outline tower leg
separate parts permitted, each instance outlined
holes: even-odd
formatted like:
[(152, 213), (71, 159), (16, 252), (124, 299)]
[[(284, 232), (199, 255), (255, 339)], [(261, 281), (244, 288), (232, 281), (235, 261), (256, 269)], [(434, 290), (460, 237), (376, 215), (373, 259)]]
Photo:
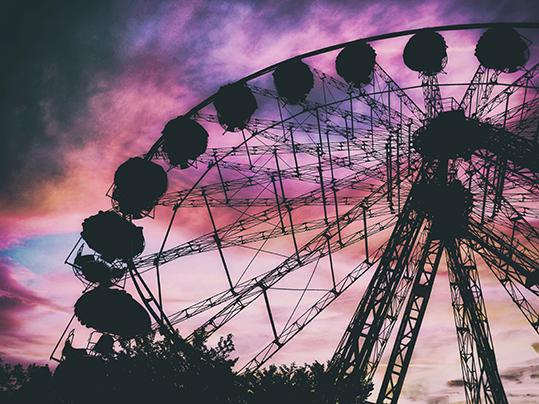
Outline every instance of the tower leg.
[[(446, 245), (449, 278), (453, 296), (457, 297), (458, 301), (462, 303), (461, 317), (465, 318), (465, 324), (469, 326), (475, 347), (478, 361), (481, 372), (479, 376), (465, 373), (469, 369), (462, 364), (463, 376), (466, 390), (467, 402), (481, 402), (501, 404), (508, 403), (498, 370), (485, 307), (481, 290), (476, 263), (471, 249), (459, 240), (451, 240)], [(461, 354), (461, 364), (468, 358), (462, 356), (462, 350), (460, 346)], [(466, 385), (468, 381), (476, 386)], [(457, 325), (457, 335), (459, 330)]]

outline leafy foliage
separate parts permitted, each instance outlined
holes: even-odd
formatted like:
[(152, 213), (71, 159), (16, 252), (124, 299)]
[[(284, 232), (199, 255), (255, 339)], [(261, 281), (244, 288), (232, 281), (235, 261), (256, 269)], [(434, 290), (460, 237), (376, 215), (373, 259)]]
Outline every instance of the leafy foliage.
[[(0, 403), (71, 403), (76, 404), (117, 402), (136, 403), (167, 402), (216, 404), (323, 403), (331, 381), (324, 365), (317, 362), (309, 365), (299, 366), (295, 364), (279, 366), (272, 365), (259, 371), (239, 374), (232, 371), (237, 359), (230, 358), (235, 348), (231, 336), (222, 338), (215, 347), (208, 347), (203, 337), (199, 334), (191, 344), (185, 344), (179, 348), (167, 339), (156, 341), (149, 338), (140, 338), (134, 341), (123, 341), (115, 352), (107, 356), (76, 356), (66, 358), (57, 368), (53, 374), (47, 366), (30, 365), (26, 367), (6, 364), (0, 361)], [(372, 389), (372, 384), (361, 384), (359, 402), (363, 402)]]

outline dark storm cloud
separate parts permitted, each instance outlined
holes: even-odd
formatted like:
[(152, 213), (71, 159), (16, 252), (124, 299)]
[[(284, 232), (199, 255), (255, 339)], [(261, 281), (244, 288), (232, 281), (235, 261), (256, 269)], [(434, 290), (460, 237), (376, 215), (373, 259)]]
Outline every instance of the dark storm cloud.
[(0, 16), (1, 60), (1, 84), (0, 118), (2, 123), (2, 133), (0, 147), (0, 189), (3, 204), (21, 196), (24, 188), (29, 189), (34, 185), (56, 178), (62, 174), (62, 156), (57, 153), (59, 146), (75, 147), (85, 141), (88, 133), (71, 133), (64, 135), (83, 108), (88, 95), (92, 93), (91, 82), (96, 76), (108, 74), (118, 67), (118, 56), (115, 52), (116, 34), (121, 27), (115, 24), (121, 23), (119, 8), (107, 2), (59, 1), (14, 1), (2, 2)]

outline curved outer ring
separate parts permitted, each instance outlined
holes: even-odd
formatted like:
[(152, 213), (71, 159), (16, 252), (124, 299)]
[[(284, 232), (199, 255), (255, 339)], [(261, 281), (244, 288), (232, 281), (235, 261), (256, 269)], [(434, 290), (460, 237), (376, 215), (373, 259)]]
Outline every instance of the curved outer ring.
[[(236, 81), (236, 83), (245, 83), (271, 71), (283, 63), (296, 59), (303, 59), (340, 49), (350, 44), (358, 42), (370, 42), (415, 34), (420, 31), (426, 29), (437, 31), (443, 31), (466, 30), (486, 28), (503, 25), (510, 26), (514, 28), (524, 28), (539, 29), (539, 22), (505, 22), (503, 23), (483, 23), (459, 24), (420, 28), (389, 33), (372, 36), (349, 41), (337, 44), (311, 51), (298, 55), (274, 64), (255, 72)], [(190, 116), (196, 113), (211, 103), (215, 97), (215, 93), (191, 109), (184, 115)], [(145, 156), (146, 159), (151, 159), (158, 149), (162, 142), (163, 136), (161, 136), (152, 146)]]

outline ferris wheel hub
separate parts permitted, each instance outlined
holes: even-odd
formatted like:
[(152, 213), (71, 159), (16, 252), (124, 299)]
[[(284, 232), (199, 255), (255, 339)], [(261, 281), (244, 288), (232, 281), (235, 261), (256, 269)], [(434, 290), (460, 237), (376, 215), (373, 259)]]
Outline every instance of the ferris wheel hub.
[(456, 180), (446, 184), (441, 184), (437, 182), (420, 182), (412, 187), (414, 206), (416, 210), (423, 213), (432, 220), (432, 232), (436, 239), (446, 239), (458, 237), (463, 237), (466, 233), (469, 218), (473, 205), (473, 199), (472, 195), (463, 185), (460, 181)]
[(466, 117), (463, 110), (456, 109), (439, 113), (437, 116), (430, 120), (422, 127), (417, 130), (414, 136), (414, 147), (420, 154), (425, 159), (430, 161), (435, 160), (443, 160), (459, 158), (469, 159), (472, 153), (479, 148), (484, 138), (486, 127), (481, 125), (476, 119)]

